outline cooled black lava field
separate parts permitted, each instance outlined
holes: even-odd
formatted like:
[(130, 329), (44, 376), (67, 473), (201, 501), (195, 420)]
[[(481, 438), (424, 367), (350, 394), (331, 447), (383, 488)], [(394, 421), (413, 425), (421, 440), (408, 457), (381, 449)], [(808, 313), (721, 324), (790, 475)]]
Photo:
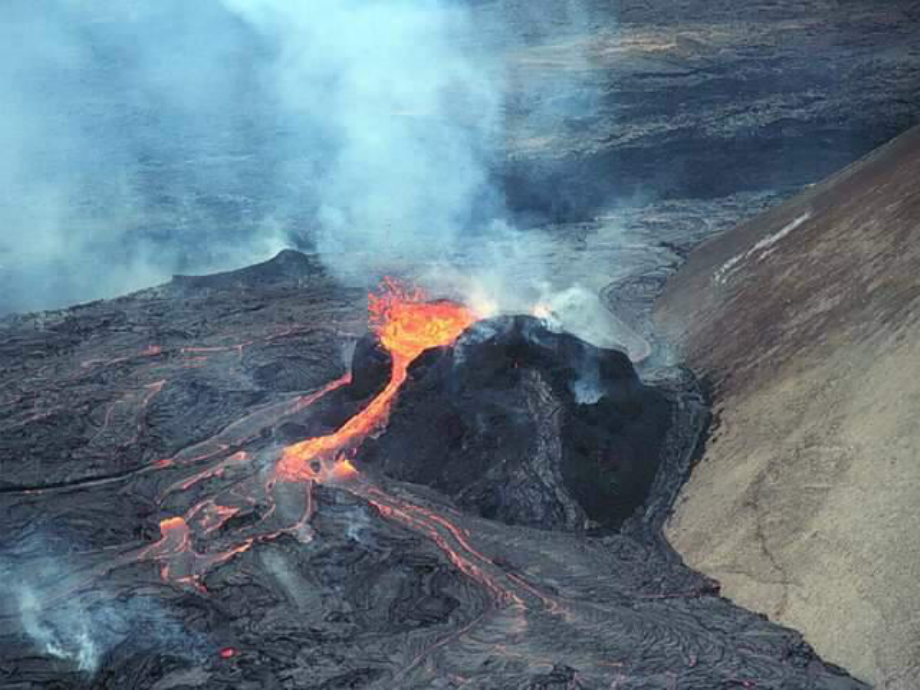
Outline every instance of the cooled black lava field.
[(208, 278), (186, 278), (127, 297), (61, 311), (7, 318), (0, 328), (0, 454), (2, 458), (0, 560), (5, 595), (0, 602), (0, 686), (7, 688), (173, 688), (684, 688), (861, 688), (866, 686), (818, 658), (800, 635), (721, 599), (716, 584), (684, 566), (659, 533), (706, 425), (707, 412), (689, 376), (659, 370), (642, 383), (625, 354), (595, 348), (530, 316), (501, 316), (476, 322), (449, 346), (427, 350), (411, 363), (389, 409), (389, 422), (347, 448), (303, 466), (300, 477), (281, 476), (286, 448), (341, 431), (386, 391), (398, 363), (368, 331), (366, 292), (339, 284), (308, 256), (287, 251), (268, 263)]

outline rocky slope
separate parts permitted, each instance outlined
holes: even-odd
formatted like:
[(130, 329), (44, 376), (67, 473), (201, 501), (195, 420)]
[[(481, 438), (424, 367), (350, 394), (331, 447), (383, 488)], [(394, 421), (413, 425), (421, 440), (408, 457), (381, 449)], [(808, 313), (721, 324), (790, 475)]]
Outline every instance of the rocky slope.
[(720, 580), (729, 598), (799, 629), (823, 652), (884, 689), (916, 688), (920, 656), (920, 520), (916, 510), (920, 473), (916, 460), (920, 447), (915, 408), (920, 395), (920, 281), (920, 129), (914, 129), (864, 159), (778, 208), (697, 249), (670, 283), (657, 308), (657, 320), (685, 359), (710, 382), (717, 420), (703, 458), (687, 485), (666, 533), (689, 563)]

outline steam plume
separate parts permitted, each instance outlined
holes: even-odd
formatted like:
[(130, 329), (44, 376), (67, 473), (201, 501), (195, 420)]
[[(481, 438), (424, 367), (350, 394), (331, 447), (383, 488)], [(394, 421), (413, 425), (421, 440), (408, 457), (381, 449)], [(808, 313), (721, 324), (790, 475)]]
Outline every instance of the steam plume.
[[(0, 312), (57, 306), (114, 295), (167, 280), (173, 272), (194, 273), (233, 268), (267, 258), (285, 246), (316, 249), (331, 270), (352, 280), (410, 268), (431, 288), (494, 301), (499, 308), (526, 311), (537, 297), (569, 286), (549, 285), (541, 258), (553, 252), (544, 239), (513, 229), (494, 175), (504, 156), (505, 56), (511, 48), (581, 27), (588, 20), (575, 0), (556, 4), (546, 18), (515, 3), (471, 3), (453, 0), (161, 0), (156, 3), (124, 3), (117, 0), (11, 0), (0, 5), (0, 80), (8, 90), (0, 119), (0, 189)], [(548, 97), (530, 111), (531, 124), (542, 130), (572, 107), (568, 100)]]
[(74, 662), (79, 670), (92, 672), (97, 669), (100, 659), (100, 651), (94, 638), (90, 633), (85, 612), (70, 607), (58, 610), (50, 614), (45, 610), (34, 590), (24, 584), (18, 590), (19, 606), (23, 628), (45, 653), (53, 657)]
[(111, 0), (12, 0), (0, 4), (0, 82), (4, 89), (0, 125), (0, 311), (51, 307), (106, 296), (161, 282), (173, 273), (227, 268), (267, 257), (285, 245), (284, 223), (266, 209), (264, 192), (278, 182), (277, 143), (266, 143), (265, 129), (278, 127), (271, 108), (259, 94), (258, 69), (263, 55), (252, 34), (216, 1), (125, 3)]
[(11, 0), (0, 7), (0, 78), (5, 90), (0, 122), (0, 188), (0, 310), (40, 308), (111, 295), (163, 281), (175, 272), (201, 272), (235, 267), (266, 258), (285, 246), (317, 247), (335, 269), (347, 270), (402, 258), (414, 260), (447, 254), (459, 233), (477, 217), (493, 217), (501, 205), (488, 183), (488, 164), (498, 149), (501, 83), (464, 5), (444, 0), (208, 0), (126, 4), (115, 0)]
[(80, 574), (66, 556), (57, 553), (59, 540), (45, 535), (32, 535), (19, 544), (0, 549), (0, 579), (4, 584), (7, 595), (0, 603), (0, 618), (12, 622), (18, 618), (18, 623), (0, 634), (5, 644), (18, 637), (29, 640), (30, 646), (44, 656), (60, 660), (91, 676), (101, 667), (109, 654), (118, 647), (125, 656), (165, 652), (188, 659), (200, 659), (213, 647), (199, 634), (189, 631), (156, 600), (143, 595), (119, 596), (98, 587), (88, 590), (79, 590)]
[(332, 268), (353, 274), (358, 269), (400, 261), (430, 260), (451, 253), (459, 237), (484, 205), (492, 215), (495, 198), (489, 195), (487, 167), (498, 137), (501, 92), (495, 70), (477, 42), (470, 16), (459, 4), (435, 0), (314, 0), (306, 4), (280, 0), (224, 0), (229, 7), (278, 49), (270, 71), (278, 102), (307, 127), (327, 134), (332, 153), (318, 179), (300, 181), (318, 201), (316, 246)]

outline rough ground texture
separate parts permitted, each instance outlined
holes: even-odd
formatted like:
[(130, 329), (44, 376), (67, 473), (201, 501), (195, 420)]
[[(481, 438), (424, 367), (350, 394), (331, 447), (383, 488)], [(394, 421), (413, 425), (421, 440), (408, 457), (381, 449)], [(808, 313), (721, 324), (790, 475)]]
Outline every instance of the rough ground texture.
[(513, 93), (509, 106), (509, 165), (503, 172), (513, 207), (559, 219), (586, 219), (615, 204), (641, 203), (651, 198), (709, 199), (769, 190), (784, 194), (829, 175), (920, 121), (920, 16), (915, 1), (797, 2), (791, 0), (739, 2), (728, 0), (636, 0), (539, 3), (497, 0), (480, 4), (481, 12), (509, 15), (523, 38), (510, 53), (509, 82)]
[(916, 128), (844, 171), (778, 208), (697, 249), (670, 283), (657, 309), (658, 320), (691, 366), (711, 382), (717, 421), (702, 460), (683, 492), (667, 536), (690, 563), (719, 580), (730, 598), (804, 632), (820, 651), (883, 688), (916, 689), (920, 670), (920, 520), (915, 506), (920, 490), (920, 437), (916, 420), (920, 374), (920, 133)]
[[(0, 328), (0, 580), (0, 686), (7, 688), (453, 688), (864, 688), (817, 657), (799, 635), (718, 598), (716, 583), (684, 566), (659, 535), (706, 415), (689, 381), (662, 376), (642, 395), (668, 403), (667, 433), (643, 460), (658, 467), (650, 484), (643, 464), (635, 487), (598, 487), (643, 506), (628, 519), (598, 511), (563, 471), (573, 457), (591, 480), (589, 458), (624, 475), (640, 458), (599, 453), (614, 426), (584, 410), (553, 372), (570, 361), (535, 360), (468, 382), (469, 406), (458, 405), (455, 419), (426, 406), (454, 404), (443, 369), (457, 355), (447, 350), (419, 363), (394, 412), (394, 427), (366, 447), (368, 455), (386, 446), (407, 451), (404, 459), (357, 457), (362, 481), (273, 491), (262, 480), (285, 444), (335, 429), (381, 387), (380, 363), (356, 369), (353, 383), (316, 399), (321, 387), (345, 373), (349, 350), (365, 332), (363, 292), (334, 282), (310, 258), (287, 252), (270, 263), (218, 276), (175, 279), (170, 285), (108, 302), (8, 318)], [(580, 283), (640, 329), (647, 303), (690, 244), (734, 225), (918, 121), (916, 10), (912, 2), (821, 3), (673, 1), (572, 3), (474, 2), (483, 38), (507, 53), (508, 102), (505, 150), (494, 170), (519, 225), (532, 227), (534, 254), (513, 255), (522, 286), (537, 276), (558, 292)], [(236, 157), (221, 156), (221, 128), (139, 162), (132, 174), (151, 181), (151, 212), (136, 229), (138, 238), (200, 243), (200, 237), (238, 231), (279, 210), (272, 166), (286, 167), (304, 152), (295, 146), (273, 162), (276, 140), (293, 136), (270, 121)], [(435, 444), (452, 468), (463, 459), (451, 442), (474, 449), (487, 474), (504, 484), (490, 498), (480, 477), (424, 476), (425, 458)], [(0, 310), (43, 301), (22, 287), (28, 269), (4, 264), (0, 277)], [(648, 344), (624, 335), (610, 315), (589, 329), (593, 343), (622, 344), (648, 363)], [(533, 444), (542, 481), (517, 483), (524, 440)], [(478, 419), (470, 405), (514, 406), (521, 428), (498, 415)], [(195, 182), (223, 177), (236, 182), (213, 196)], [(520, 506), (540, 507), (559, 529), (534, 529), (535, 513)], [(161, 520), (187, 515), (189, 530), (164, 533)], [(410, 421), (415, 414), (444, 426), (425, 436)], [(186, 196), (205, 198), (201, 213), (188, 218)], [(634, 429), (633, 405), (610, 416)], [(582, 5), (575, 24), (563, 14)]]
[[(189, 278), (117, 300), (4, 320), (0, 332), (3, 393), (0, 570), (6, 593), (0, 602), (0, 684), (5, 689), (372, 688), (685, 689), (742, 688), (853, 690), (866, 686), (820, 660), (798, 634), (721, 599), (715, 583), (687, 568), (661, 537), (660, 529), (687, 469), (706, 414), (688, 379), (672, 377), (641, 386), (624, 355), (598, 351), (529, 319), (504, 319), (463, 337), (458, 350), (435, 351), (411, 367), (393, 425), (376, 442), (377, 459), (354, 458), (362, 473), (324, 483), (267, 481), (285, 443), (335, 430), (382, 387), (387, 363), (363, 340), (355, 349), (353, 380), (316, 397), (317, 389), (343, 374), (343, 349), (364, 334), (364, 295), (331, 281), (310, 258), (288, 251), (267, 264), (208, 278)], [(579, 483), (566, 483), (566, 468), (594, 472), (597, 461), (619, 463), (613, 475), (629, 479), (630, 463), (658, 466), (651, 484), (643, 478), (628, 497), (625, 484), (601, 488), (643, 506), (612, 532), (590, 534), (577, 519), (538, 529), (521, 525), (521, 515), (593, 509), (574, 502)], [(599, 400), (582, 404), (604, 410), (612, 424), (574, 434), (583, 445), (597, 439), (597, 449), (573, 447), (564, 427), (593, 417), (579, 412), (575, 395), (585, 352), (597, 355)], [(534, 430), (540, 482), (515, 486), (521, 439), (512, 421), (467, 425), (479, 411), (491, 413), (506, 403)], [(443, 480), (461, 459), (450, 447), (459, 438), (476, 473), (510, 485), (492, 504), (466, 500)], [(434, 400), (444, 405), (457, 389), (467, 397), (451, 401), (462, 422), (454, 428), (426, 428), (444, 452), (420, 442), (408, 413)], [(638, 438), (660, 430), (665, 438), (611, 458), (591, 454), (615, 438)], [(467, 362), (493, 369), (459, 380), (461, 350)], [(442, 487), (459, 500), (429, 486), (393, 481), (382, 470)], [(448, 464), (439, 475), (420, 476), (422, 461)], [(401, 449), (401, 457), (380, 457), (386, 448)], [(490, 504), (502, 520), (485, 519)]]
[(600, 350), (566, 333), (552, 333), (535, 318), (519, 316), (486, 321), (479, 324), (452, 349), (432, 351), (415, 366), (413, 382), (398, 401), (386, 433), (362, 452), (362, 462), (379, 467), (394, 478), (430, 485), (454, 497), (458, 503), (492, 519), (546, 529), (583, 529), (589, 525), (618, 527), (642, 504), (655, 477), (673, 409), (665, 396), (640, 382), (626, 354), (613, 350)]

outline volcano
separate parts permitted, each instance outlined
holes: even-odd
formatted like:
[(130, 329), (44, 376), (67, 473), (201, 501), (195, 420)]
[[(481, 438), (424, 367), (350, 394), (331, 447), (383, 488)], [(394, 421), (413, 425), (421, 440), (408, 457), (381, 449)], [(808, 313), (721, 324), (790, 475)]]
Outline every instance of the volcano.
[(411, 368), (409, 385), (397, 401), (387, 430), (361, 454), (362, 462), (400, 480), (432, 486), (478, 514), (512, 524), (551, 529), (583, 530), (595, 527), (618, 527), (643, 503), (658, 468), (671, 415), (670, 403), (662, 393), (641, 384), (627, 356), (618, 351), (598, 349), (571, 335), (549, 331), (540, 320), (526, 315), (478, 322), (453, 347), (428, 350)]
[(800, 635), (723, 600), (715, 582), (687, 568), (661, 536), (662, 526), (693, 457), (708, 414), (692, 378), (679, 369), (638, 374), (626, 354), (596, 347), (531, 315), (481, 316), (465, 305), (389, 284), (371, 298), (332, 279), (308, 256), (287, 251), (264, 265), (229, 274), (175, 281), (119, 300), (5, 320), (3, 449), (6, 459), (0, 496), (7, 525), (0, 539), (1, 566), (9, 594), (0, 605), (0, 678), (5, 688), (608, 688), (860, 688), (865, 686), (819, 658)]

